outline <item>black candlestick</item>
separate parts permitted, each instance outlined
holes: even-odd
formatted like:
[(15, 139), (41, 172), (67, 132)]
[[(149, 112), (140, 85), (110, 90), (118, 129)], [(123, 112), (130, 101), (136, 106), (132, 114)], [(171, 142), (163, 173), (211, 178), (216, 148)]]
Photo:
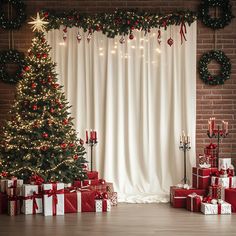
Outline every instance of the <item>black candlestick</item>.
[(88, 142), (85, 143), (89, 146), (90, 146), (91, 150), (91, 154), (90, 167), (90, 171), (93, 171), (93, 147), (98, 143), (97, 140), (91, 139), (89, 139)]

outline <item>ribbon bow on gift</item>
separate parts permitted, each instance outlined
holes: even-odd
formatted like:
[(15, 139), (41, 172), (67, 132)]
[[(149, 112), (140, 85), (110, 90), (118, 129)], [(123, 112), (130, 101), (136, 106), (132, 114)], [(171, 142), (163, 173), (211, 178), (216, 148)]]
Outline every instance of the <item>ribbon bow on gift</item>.
[(99, 192), (97, 191), (95, 195), (95, 199), (98, 200), (108, 199), (108, 194), (105, 192), (101, 193), (103, 192)]
[(35, 192), (33, 192), (33, 195), (25, 197), (23, 197), (23, 200), (28, 200), (29, 199), (33, 200), (33, 214), (36, 214), (36, 210), (38, 210), (38, 205), (36, 199), (37, 198), (42, 198), (42, 194), (38, 194)]
[(40, 184), (44, 183), (44, 179), (40, 176), (38, 175), (34, 175), (30, 177), (30, 182), (33, 183), (35, 184), (33, 185), (42, 185)]
[(206, 196), (208, 197), (204, 197), (202, 201), (204, 203), (211, 203), (212, 199), (210, 196)]

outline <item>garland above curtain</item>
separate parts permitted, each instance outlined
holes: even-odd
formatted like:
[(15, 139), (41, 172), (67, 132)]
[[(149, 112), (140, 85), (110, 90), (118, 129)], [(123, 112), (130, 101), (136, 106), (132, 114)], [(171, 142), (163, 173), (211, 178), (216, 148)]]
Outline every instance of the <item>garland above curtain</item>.
[(191, 25), (195, 21), (197, 20), (197, 13), (190, 11), (178, 11), (168, 14), (159, 14), (144, 12), (123, 10), (119, 9), (111, 13), (103, 13), (92, 15), (85, 14), (81, 14), (76, 11), (65, 12), (61, 14), (55, 13), (51, 11), (44, 10), (40, 12), (41, 17), (42, 17), (50, 23), (46, 27), (47, 32), (52, 29), (59, 29), (62, 24), (65, 28), (70, 27), (76, 27), (81, 28), (85, 31), (92, 33), (96, 31), (102, 31), (107, 37), (112, 38), (118, 35), (131, 35), (133, 30), (142, 30), (148, 32), (153, 28), (162, 28), (166, 29), (169, 25), (181, 25), (181, 31), (184, 35), (185, 24)]

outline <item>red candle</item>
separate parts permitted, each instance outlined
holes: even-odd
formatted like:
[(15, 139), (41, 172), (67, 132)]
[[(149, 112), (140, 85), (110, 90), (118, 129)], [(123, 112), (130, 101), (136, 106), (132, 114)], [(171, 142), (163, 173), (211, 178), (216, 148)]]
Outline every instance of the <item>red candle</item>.
[(90, 140), (93, 140), (93, 131), (91, 129), (90, 134)]

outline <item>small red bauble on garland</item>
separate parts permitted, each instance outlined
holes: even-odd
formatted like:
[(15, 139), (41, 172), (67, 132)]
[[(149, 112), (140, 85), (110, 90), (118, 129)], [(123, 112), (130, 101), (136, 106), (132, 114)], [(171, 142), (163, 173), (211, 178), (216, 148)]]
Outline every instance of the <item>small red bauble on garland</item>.
[(42, 146), (41, 145), (40, 150), (45, 151), (49, 148), (46, 146)]
[(64, 125), (68, 124), (68, 119), (64, 119), (63, 122)]
[(131, 32), (129, 36), (129, 39), (132, 40), (134, 39), (134, 36), (132, 32)]
[(54, 113), (55, 111), (55, 109), (54, 108), (50, 108), (50, 113)]
[(74, 161), (75, 160), (78, 160), (78, 155), (77, 154), (73, 156)]
[(42, 55), (42, 58), (45, 58), (43, 59), (47, 58), (48, 55), (45, 53)]
[(24, 68), (24, 72), (25, 70), (26, 72), (30, 70), (30, 67), (29, 66), (25, 66)]

